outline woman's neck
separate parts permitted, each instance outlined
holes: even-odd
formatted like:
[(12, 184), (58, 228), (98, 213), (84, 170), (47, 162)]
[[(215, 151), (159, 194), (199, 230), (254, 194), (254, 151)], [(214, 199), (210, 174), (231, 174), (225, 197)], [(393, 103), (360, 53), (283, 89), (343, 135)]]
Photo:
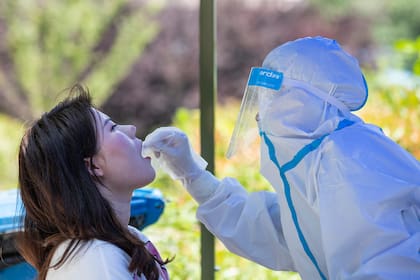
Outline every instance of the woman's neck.
[(131, 200), (132, 194), (131, 192), (125, 193), (116, 193), (105, 187), (101, 186), (100, 191), (104, 198), (108, 200), (115, 213), (117, 217), (117, 218), (122, 226), (127, 226), (129, 222), (131, 210)]
[(122, 226), (127, 226), (129, 223), (130, 216), (131, 206), (130, 204), (131, 200), (128, 200), (128, 202), (124, 201), (110, 201), (111, 205), (112, 206), (117, 217)]

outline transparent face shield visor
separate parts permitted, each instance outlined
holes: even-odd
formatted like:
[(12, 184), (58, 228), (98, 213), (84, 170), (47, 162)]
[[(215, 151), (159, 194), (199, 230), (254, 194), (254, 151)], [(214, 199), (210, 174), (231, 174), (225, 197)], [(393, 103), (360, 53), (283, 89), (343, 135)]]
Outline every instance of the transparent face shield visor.
[(259, 110), (263, 110), (264, 106), (268, 104), (271, 97), (279, 91), (283, 82), (283, 73), (260, 67), (253, 67), (251, 69), (247, 84), (244, 93), (239, 113), (233, 132), (226, 155), (228, 159), (235, 155), (237, 151), (244, 149), (250, 141), (249, 140), (257, 136), (258, 132), (255, 120), (257, 114)]

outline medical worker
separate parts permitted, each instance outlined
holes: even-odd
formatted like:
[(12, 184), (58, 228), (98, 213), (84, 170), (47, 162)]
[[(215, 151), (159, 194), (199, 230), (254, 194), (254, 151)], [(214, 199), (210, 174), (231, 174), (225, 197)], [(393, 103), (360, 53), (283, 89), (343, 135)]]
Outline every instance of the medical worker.
[(271, 184), (275, 192), (262, 192), (249, 193), (233, 178), (218, 179), (206, 170), (201, 160), (191, 148), (187, 136), (177, 128), (169, 127), (159, 128), (146, 138), (144, 151), (152, 153), (169, 174), (180, 180), (199, 204), (197, 218), (233, 252), (274, 270), (298, 271), (303, 279), (420, 279), (420, 164), (415, 158), (382, 133), (380, 128), (366, 123), (351, 112), (360, 109), (366, 102), (368, 91), (363, 75), (356, 59), (344, 51), (336, 41), (321, 37), (307, 37), (286, 43), (272, 50), (266, 57), (261, 67), (252, 69), (245, 92), (240, 114), (229, 153), (233, 154), (241, 141), (241, 131), (250, 117), (256, 118), (261, 138), (261, 173)]

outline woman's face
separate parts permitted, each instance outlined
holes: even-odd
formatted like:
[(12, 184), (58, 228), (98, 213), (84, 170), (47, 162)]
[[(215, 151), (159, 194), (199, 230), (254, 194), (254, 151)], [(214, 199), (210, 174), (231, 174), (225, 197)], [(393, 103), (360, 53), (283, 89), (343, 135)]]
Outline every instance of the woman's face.
[(116, 124), (105, 114), (93, 108), (96, 117), (97, 135), (97, 142), (98, 151), (93, 158), (93, 163), (97, 169), (94, 170), (96, 174), (106, 186), (116, 191), (132, 191), (133, 189), (145, 186), (154, 180), (155, 176), (155, 170), (151, 167), (151, 158), (143, 158), (141, 155), (142, 145), (142, 141), (135, 136), (136, 132), (136, 127), (132, 125), (122, 125)]

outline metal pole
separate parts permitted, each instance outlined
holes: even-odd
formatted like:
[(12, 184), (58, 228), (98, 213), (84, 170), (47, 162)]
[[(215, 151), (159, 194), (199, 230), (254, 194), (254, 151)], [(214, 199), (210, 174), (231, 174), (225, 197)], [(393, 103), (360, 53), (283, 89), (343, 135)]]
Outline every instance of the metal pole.
[[(200, 84), (200, 126), (201, 148), (201, 155), (208, 163), (208, 170), (213, 173), (215, 169), (214, 129), (215, 119), (215, 109), (217, 86), (216, 45), (216, 20), (215, 1), (211, 0), (200, 0), (200, 6), (199, 23), (200, 27), (199, 36), (200, 51), (199, 58), (200, 76), (199, 80)], [(211, 280), (215, 279), (215, 261), (214, 236), (201, 223), (201, 280)]]

